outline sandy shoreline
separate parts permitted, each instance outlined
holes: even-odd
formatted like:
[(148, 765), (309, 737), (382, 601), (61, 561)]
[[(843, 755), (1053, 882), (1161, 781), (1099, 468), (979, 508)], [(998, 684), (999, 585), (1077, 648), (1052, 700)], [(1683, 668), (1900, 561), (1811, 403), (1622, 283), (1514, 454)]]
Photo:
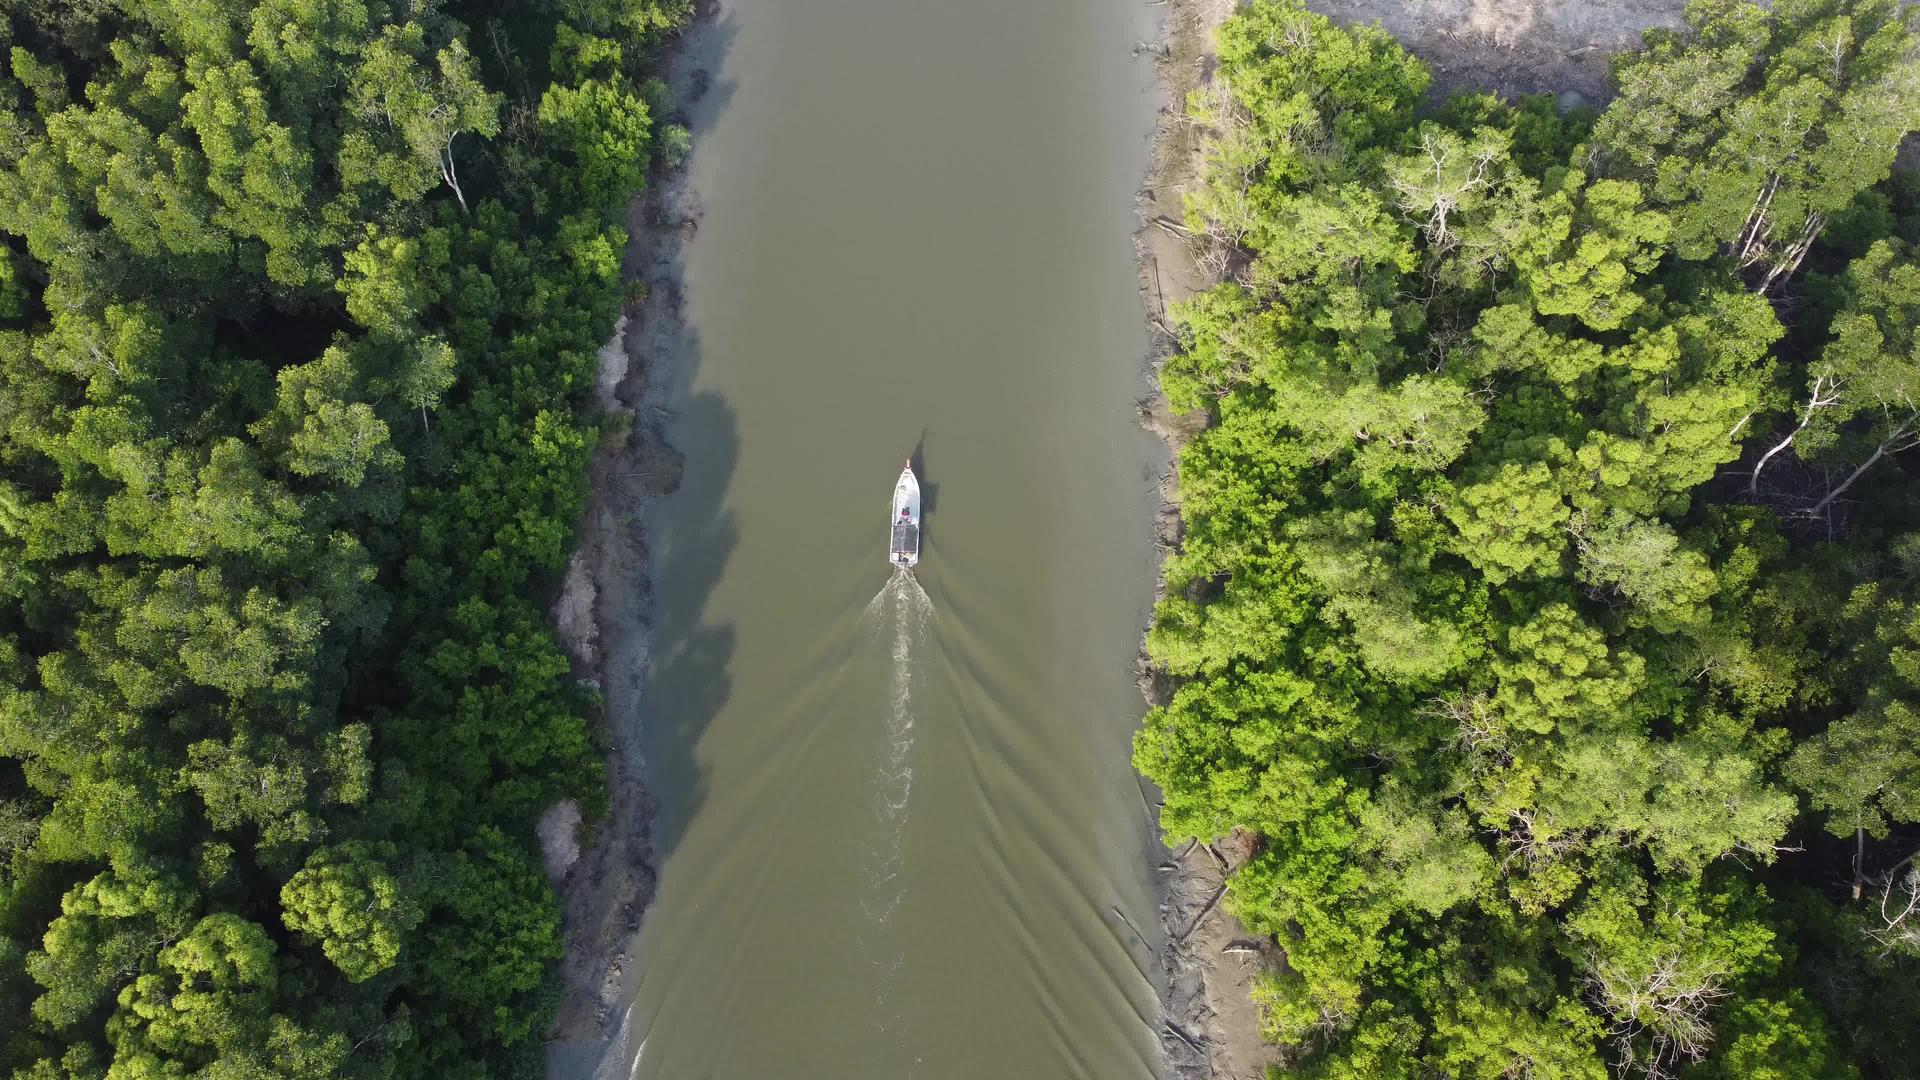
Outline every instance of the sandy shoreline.
[[(1609, 56), (1637, 44), (1643, 27), (1678, 25), (1684, 0), (1307, 0), (1307, 6), (1343, 24), (1378, 21), (1434, 72), (1434, 99), (1456, 90), (1491, 90), (1507, 96), (1554, 92), (1563, 108), (1606, 101)], [(1171, 1076), (1179, 1080), (1261, 1080), (1269, 1064), (1286, 1064), (1285, 1050), (1259, 1039), (1259, 1015), (1248, 994), (1260, 970), (1285, 965), (1284, 954), (1269, 940), (1249, 933), (1221, 902), (1229, 870), (1254, 852), (1257, 838), (1238, 834), (1213, 844), (1186, 844), (1155, 868), (1162, 935), (1160, 1039)], [(1183, 194), (1202, 181), (1204, 129), (1184, 119), (1186, 95), (1210, 84), (1214, 74), (1213, 34), (1238, 5), (1238, 0), (1171, 0), (1160, 44), (1159, 72), (1170, 97), (1156, 127), (1150, 170), (1136, 201), (1141, 224), (1135, 234), (1142, 297), (1152, 331), (1149, 376), (1141, 404), (1142, 423), (1166, 442), (1176, 461), (1180, 447), (1206, 425), (1204, 414), (1175, 415), (1158, 389), (1158, 370), (1176, 346), (1166, 321), (1166, 308), (1214, 284), (1184, 228)], [(1179, 544), (1177, 463), (1162, 481), (1154, 531), (1163, 551)], [(1140, 685), (1150, 705), (1164, 703), (1172, 688), (1147, 665), (1143, 651)]]
[[(549, 809), (538, 826), (547, 870), (561, 899), (566, 950), (560, 965), (562, 995), (548, 1037), (549, 1075), (592, 1076), (615, 1048), (632, 960), (628, 951), (655, 892), (655, 866), (650, 834), (656, 804), (644, 785), (640, 736), (651, 655), (652, 597), (649, 551), (639, 518), (647, 503), (678, 488), (683, 460), (664, 437), (668, 417), (662, 406), (686, 331), (682, 314), (681, 269), (685, 242), (697, 226), (700, 211), (684, 167), (656, 176), (627, 209), (623, 277), (634, 290), (599, 357), (595, 402), (610, 424), (590, 464), (590, 490), (577, 533), (577, 545), (551, 614), (580, 678), (596, 686), (602, 697), (602, 735), (607, 747), (607, 813), (582, 827), (580, 809), (569, 800)], [(668, 119), (685, 124), (709, 81), (702, 42), (713, 26), (713, 3), (704, 2), (668, 56), (664, 75), (679, 114)]]

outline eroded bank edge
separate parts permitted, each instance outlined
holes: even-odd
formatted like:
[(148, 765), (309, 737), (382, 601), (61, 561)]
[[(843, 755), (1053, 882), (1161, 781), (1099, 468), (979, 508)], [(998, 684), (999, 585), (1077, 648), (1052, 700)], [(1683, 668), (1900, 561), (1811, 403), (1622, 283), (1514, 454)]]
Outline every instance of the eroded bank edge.
[[(657, 805), (644, 784), (641, 736), (650, 670), (653, 591), (649, 547), (640, 519), (649, 502), (678, 488), (683, 458), (667, 441), (668, 402), (675, 359), (686, 347), (682, 276), (685, 247), (702, 216), (683, 161), (655, 176), (628, 206), (622, 278), (630, 284), (629, 298), (599, 355), (594, 397), (608, 427), (590, 463), (590, 489), (576, 532), (576, 545), (551, 615), (579, 676), (601, 694), (601, 733), (606, 746), (607, 812), (600, 820), (582, 824), (580, 807), (568, 800), (548, 809), (538, 827), (547, 870), (561, 901), (565, 950), (560, 966), (561, 998), (548, 1036), (550, 1076), (593, 1075), (618, 1040), (618, 1024), (632, 975), (632, 945), (655, 890), (655, 862), (650, 833)], [(711, 43), (718, 9), (714, 0), (699, 0), (692, 20), (665, 57), (664, 76), (677, 115), (655, 119), (689, 127), (711, 80)]]

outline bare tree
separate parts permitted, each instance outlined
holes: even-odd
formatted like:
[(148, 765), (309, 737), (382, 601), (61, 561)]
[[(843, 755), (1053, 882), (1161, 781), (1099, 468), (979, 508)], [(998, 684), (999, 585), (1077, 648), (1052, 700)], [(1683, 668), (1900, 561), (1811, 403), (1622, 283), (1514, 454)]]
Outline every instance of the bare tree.
[(1761, 457), (1750, 474), (1749, 493), (1757, 493), (1760, 474), (1772, 458), (1789, 447), (1811, 422), (1817, 410), (1836, 404), (1840, 400), (1838, 392), (1844, 381), (1839, 379), (1830, 372), (1816, 374), (1807, 402), (1803, 405), (1799, 424)]
[(1646, 967), (1605, 961), (1589, 964), (1588, 990), (1614, 1020), (1608, 1032), (1615, 1040), (1622, 1075), (1640, 1074), (1652, 1080), (1671, 1080), (1683, 1068), (1704, 1058), (1713, 1037), (1712, 1010), (1731, 993), (1725, 987), (1726, 972), (1695, 962), (1677, 949), (1658, 956)]
[(1920, 918), (1915, 917), (1920, 910), (1920, 870), (1914, 866), (1917, 852), (1903, 859), (1880, 877), (1882, 895), (1878, 911), (1883, 925), (1867, 930), (1868, 934), (1884, 947), (1910, 953), (1920, 952)]
[(1911, 413), (1891, 427), (1875, 448), (1872, 454), (1806, 512), (1808, 517), (1818, 517), (1858, 479), (1883, 457), (1920, 446), (1920, 413)]

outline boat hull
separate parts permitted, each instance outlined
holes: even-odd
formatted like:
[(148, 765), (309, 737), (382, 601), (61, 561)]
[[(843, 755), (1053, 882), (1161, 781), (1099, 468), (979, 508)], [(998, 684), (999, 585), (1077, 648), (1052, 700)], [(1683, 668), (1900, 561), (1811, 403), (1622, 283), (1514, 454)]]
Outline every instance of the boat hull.
[(909, 462), (900, 475), (893, 492), (889, 533), (889, 562), (897, 568), (908, 569), (918, 564), (920, 552), (921, 499), (919, 485)]

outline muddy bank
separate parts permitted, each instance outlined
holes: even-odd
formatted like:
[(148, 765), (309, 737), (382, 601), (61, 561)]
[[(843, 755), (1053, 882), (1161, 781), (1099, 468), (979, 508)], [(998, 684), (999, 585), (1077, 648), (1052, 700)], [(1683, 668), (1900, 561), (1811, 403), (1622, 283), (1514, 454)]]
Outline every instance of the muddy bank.
[[(626, 950), (654, 893), (655, 875), (650, 829), (656, 807), (642, 780), (639, 732), (649, 667), (652, 589), (647, 541), (639, 526), (640, 513), (649, 501), (678, 487), (682, 459), (663, 436), (667, 417), (660, 407), (671, 362), (682, 340), (680, 273), (683, 243), (697, 226), (700, 211), (682, 169), (656, 178), (628, 209), (623, 270), (632, 296), (599, 355), (595, 395), (608, 427), (590, 465), (590, 491), (577, 532), (577, 545), (551, 613), (580, 678), (594, 686), (602, 697), (602, 735), (607, 747), (607, 809), (603, 818), (583, 824), (581, 808), (570, 800), (550, 808), (537, 826), (546, 869), (561, 898), (566, 951), (561, 962), (562, 997), (548, 1036), (551, 1054), (596, 1059), (608, 1040), (630, 961)], [(679, 110), (691, 108), (707, 86), (698, 40), (710, 30), (712, 11), (704, 4), (667, 63), (665, 76)]]
[[(1642, 28), (1679, 25), (1685, 0), (1307, 0), (1307, 5), (1343, 24), (1379, 22), (1433, 69), (1435, 99), (1457, 90), (1490, 90), (1506, 95), (1553, 92), (1563, 108), (1606, 101), (1609, 56), (1637, 45)], [(1255, 837), (1238, 834), (1213, 844), (1186, 844), (1156, 867), (1162, 937), (1160, 949), (1162, 1009), (1160, 1039), (1170, 1074), (1178, 1080), (1259, 1080), (1269, 1065), (1285, 1065), (1285, 1052), (1259, 1038), (1259, 1016), (1248, 995), (1259, 972), (1285, 964), (1284, 953), (1271, 941), (1249, 933), (1223, 903), (1227, 875), (1257, 850)], [(1204, 259), (1183, 228), (1183, 195), (1202, 181), (1205, 128), (1186, 121), (1183, 107), (1189, 93), (1210, 86), (1214, 75), (1213, 33), (1238, 5), (1237, 0), (1172, 0), (1160, 45), (1160, 73), (1169, 97), (1155, 134), (1151, 169), (1136, 201), (1142, 225), (1135, 235), (1142, 295), (1153, 331), (1152, 375), (1141, 401), (1141, 420), (1175, 452), (1205, 426), (1205, 414), (1175, 415), (1157, 389), (1157, 372), (1176, 345), (1165, 316), (1168, 307), (1215, 283)], [(1169, 551), (1180, 541), (1177, 466), (1162, 479), (1155, 537)], [(1151, 704), (1164, 703), (1172, 688), (1142, 662), (1141, 689)]]
[[(1228, 873), (1252, 851), (1243, 837), (1212, 844), (1190, 843), (1171, 853), (1155, 868), (1160, 924), (1161, 1043), (1169, 1074), (1179, 1080), (1258, 1080), (1269, 1065), (1283, 1062), (1281, 1050), (1259, 1039), (1259, 1016), (1249, 994), (1258, 972), (1285, 961), (1273, 943), (1250, 934), (1223, 904)], [(1186, 121), (1183, 107), (1189, 93), (1209, 85), (1214, 75), (1213, 33), (1237, 6), (1234, 0), (1174, 0), (1163, 33), (1159, 66), (1168, 99), (1156, 129), (1149, 173), (1136, 201), (1142, 224), (1134, 239), (1140, 262), (1140, 285), (1153, 333), (1152, 383), (1142, 395), (1142, 422), (1167, 443), (1173, 454), (1206, 425), (1204, 413), (1174, 414), (1157, 388), (1158, 371), (1176, 345), (1166, 319), (1167, 308), (1214, 283), (1182, 229), (1183, 198), (1202, 179), (1205, 129)], [(1163, 554), (1178, 544), (1180, 535), (1177, 470), (1171, 466), (1161, 482), (1154, 532)], [(1150, 704), (1164, 704), (1172, 688), (1146, 667), (1143, 656), (1141, 687)], [(1156, 596), (1165, 588), (1162, 578), (1156, 580)]]

